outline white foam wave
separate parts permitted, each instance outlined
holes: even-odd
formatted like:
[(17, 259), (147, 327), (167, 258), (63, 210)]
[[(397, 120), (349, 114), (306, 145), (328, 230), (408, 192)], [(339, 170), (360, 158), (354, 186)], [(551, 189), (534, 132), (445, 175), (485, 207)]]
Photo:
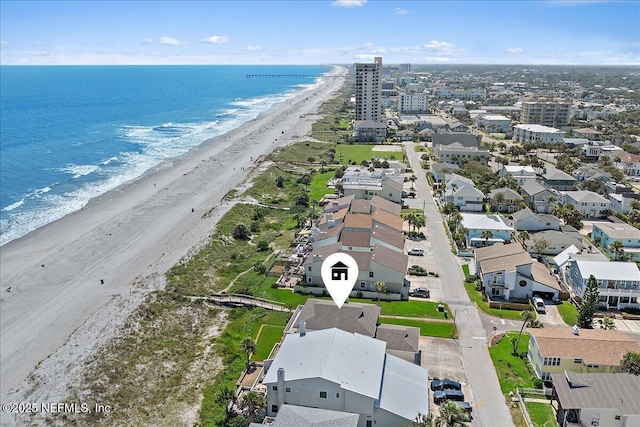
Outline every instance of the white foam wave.
[(107, 165), (114, 161), (117, 161), (119, 157), (115, 156), (101, 162), (102, 165)]
[(71, 174), (72, 178), (76, 179), (94, 172), (100, 168), (96, 165), (75, 165), (71, 164), (60, 170), (62, 171)]
[(2, 209), (2, 211), (6, 211), (8, 212), (13, 210), (23, 205), (24, 203), (24, 199), (22, 199), (19, 201), (9, 205)]

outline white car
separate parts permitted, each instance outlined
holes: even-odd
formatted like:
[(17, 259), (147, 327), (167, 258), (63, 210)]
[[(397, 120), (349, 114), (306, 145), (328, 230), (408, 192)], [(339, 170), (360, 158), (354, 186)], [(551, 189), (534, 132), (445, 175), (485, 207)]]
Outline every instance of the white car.
[(423, 256), (424, 256), (424, 250), (422, 249), (417, 248), (413, 248), (408, 251), (408, 255)]

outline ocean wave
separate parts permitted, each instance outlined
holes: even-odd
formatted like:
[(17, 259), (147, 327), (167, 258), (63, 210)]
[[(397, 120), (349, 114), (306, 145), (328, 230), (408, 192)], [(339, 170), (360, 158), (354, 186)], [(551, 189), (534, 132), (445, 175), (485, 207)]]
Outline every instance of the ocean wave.
[(19, 201), (9, 205), (2, 209), (2, 211), (4, 211), (8, 212), (13, 210), (23, 205), (24, 203), (24, 199), (22, 199)]
[(99, 169), (99, 166), (95, 165), (74, 165), (72, 164), (60, 169), (63, 173), (64, 172), (71, 174), (73, 179), (76, 179), (90, 174), (95, 171)]
[(102, 165), (109, 165), (111, 162), (119, 160), (117, 156), (114, 156), (101, 162)]

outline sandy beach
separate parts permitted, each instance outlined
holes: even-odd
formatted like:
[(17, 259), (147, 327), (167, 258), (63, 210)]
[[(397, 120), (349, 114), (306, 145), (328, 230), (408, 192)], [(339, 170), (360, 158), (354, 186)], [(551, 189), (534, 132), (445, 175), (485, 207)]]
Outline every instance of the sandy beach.
[[(316, 118), (307, 115), (316, 113), (320, 105), (342, 86), (344, 78), (327, 78), (325, 83), (290, 100), (277, 105), (241, 127), (213, 140), (206, 141), (186, 156), (91, 202), (83, 209), (41, 228), (3, 246), (0, 251), (0, 366), (1, 380), (0, 399), (2, 403), (23, 402), (30, 374), (38, 368), (40, 377), (52, 379), (56, 383), (39, 383), (40, 392), (31, 390), (31, 395), (62, 400), (65, 392), (65, 372), (115, 333), (130, 311), (142, 301), (146, 293), (163, 285), (165, 272), (181, 258), (204, 242), (220, 218), (232, 205), (221, 204), (225, 194), (242, 183), (253, 169), (260, 157), (307, 134)], [(4, 412), (0, 417), (0, 425), (15, 425), (15, 419)], [(346, 68), (338, 68), (333, 73), (346, 74)]]

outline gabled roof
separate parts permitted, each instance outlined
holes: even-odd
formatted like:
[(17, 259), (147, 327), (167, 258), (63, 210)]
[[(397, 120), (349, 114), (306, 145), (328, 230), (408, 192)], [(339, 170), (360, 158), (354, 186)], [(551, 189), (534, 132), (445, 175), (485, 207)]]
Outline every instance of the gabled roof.
[(371, 261), (385, 266), (391, 269), (402, 273), (406, 272), (408, 261), (408, 256), (403, 253), (395, 251), (381, 245), (376, 245), (371, 254)]
[(547, 327), (539, 329), (532, 328), (528, 331), (534, 336), (543, 357), (555, 357), (583, 359), (584, 363), (602, 365), (619, 366), (620, 361), (625, 353), (631, 351), (640, 352), (640, 344), (624, 333), (616, 330), (592, 329), (580, 329), (577, 335), (573, 335), (571, 327), (564, 326), (560, 327)]
[(480, 267), (483, 274), (501, 271), (514, 271), (519, 266), (531, 264), (534, 262), (529, 254), (525, 252), (510, 255), (499, 258), (488, 259), (480, 262)]
[(371, 230), (362, 231), (348, 230), (344, 230), (340, 236), (340, 243), (342, 243), (344, 247), (370, 247), (371, 243)]
[(556, 266), (561, 267), (570, 259), (570, 254), (575, 254), (580, 253), (580, 251), (576, 246), (572, 245), (566, 249), (553, 258), (553, 260)]
[(450, 194), (455, 197), (476, 198), (484, 199), (485, 195), (478, 189), (472, 186), (464, 185), (454, 191), (448, 188), (445, 193)]
[(546, 181), (552, 181), (550, 180), (556, 181), (560, 180), (565, 181), (576, 181), (576, 179), (572, 176), (561, 170), (555, 169), (553, 169), (542, 175), (543, 179)]
[(553, 276), (549, 272), (543, 264), (539, 262), (533, 262), (531, 266), (531, 273), (533, 280), (539, 283), (548, 287), (559, 291), (562, 290), (559, 284)]
[(380, 223), (390, 227), (397, 230), (402, 230), (404, 220), (400, 216), (394, 215), (390, 213), (383, 210), (376, 210), (371, 217), (374, 223)]
[(341, 223), (331, 228), (321, 228), (319, 232), (313, 237), (313, 241), (318, 242), (330, 238), (334, 237), (339, 236), (345, 226)]
[(490, 192), (488, 196), (492, 199), (497, 195), (495, 194), (501, 193), (505, 196), (505, 200), (516, 200), (521, 198), (520, 194), (514, 190), (510, 188), (506, 187), (502, 187), (502, 188), (495, 189)]
[(455, 173), (449, 173), (444, 175), (443, 179), (447, 186), (447, 187), (451, 187), (455, 183), (458, 187), (466, 186), (470, 186), (475, 187), (474, 182), (470, 179)]
[(420, 329), (416, 327), (412, 327), (386, 324), (380, 324), (377, 328), (375, 338), (386, 342), (387, 346), (387, 350), (394, 350), (412, 352), (419, 352), (419, 347)]
[(521, 186), (522, 191), (527, 194), (527, 195), (532, 196), (536, 195), (545, 191), (549, 191), (549, 190), (536, 181), (530, 180), (526, 180)]
[(428, 375), (427, 370), (419, 366), (388, 354), (384, 368), (384, 373), (378, 406), (379, 408), (409, 420), (414, 420), (419, 413), (424, 414), (429, 414), (429, 400)]
[(603, 409), (614, 410), (617, 415), (634, 415), (640, 413), (640, 400), (637, 395), (640, 388), (640, 376), (623, 373), (577, 373), (569, 371), (551, 373), (554, 388), (558, 399), (563, 409)]
[(531, 235), (526, 243), (529, 248), (533, 243), (533, 239), (544, 239), (549, 243), (549, 247), (564, 246), (568, 247), (572, 245), (581, 250), (584, 248), (583, 237), (579, 232), (572, 232), (553, 230), (544, 230)]
[(440, 162), (442, 163), (436, 163), (431, 165), (432, 172), (435, 173), (439, 173), (445, 170), (453, 171), (459, 169), (459, 166), (455, 164), (444, 162)]
[(610, 203), (610, 201), (595, 192), (582, 190), (583, 191), (569, 191), (561, 192), (566, 196), (578, 202), (583, 203)]
[(465, 133), (445, 133), (441, 134), (435, 134), (432, 136), (433, 146), (440, 145), (446, 146), (456, 142), (462, 145), (468, 147), (479, 147), (482, 137), (481, 135), (476, 135)]
[(531, 216), (536, 217), (538, 216), (532, 211), (528, 208), (524, 208), (511, 214), (511, 216), (515, 221), (519, 221), (526, 218)]
[(576, 265), (583, 280), (587, 280), (592, 275), (599, 280), (640, 281), (640, 272), (635, 262), (601, 261), (594, 261), (576, 260)]
[[(274, 422), (270, 425), (273, 427), (290, 427), (294, 426), (299, 427), (358, 427), (359, 414), (307, 407), (286, 404), (282, 404), (279, 409)], [(263, 423), (254, 425), (264, 427)]]
[(378, 399), (383, 377), (386, 343), (360, 334), (346, 332), (336, 328), (307, 332), (303, 337), (298, 334), (287, 334), (263, 381), (266, 384), (277, 383), (277, 370), (283, 368), (285, 372), (285, 381), (291, 381), (307, 379), (320, 378), (338, 385), (342, 388), (373, 399)]
[(401, 231), (390, 228), (376, 223), (373, 228), (372, 232), (371, 237), (377, 239), (397, 248), (403, 251), (404, 247), (405, 237)]
[(341, 247), (341, 243), (337, 242), (337, 243), (330, 244), (322, 247), (314, 248), (307, 258), (304, 263), (305, 265), (323, 261), (330, 255), (336, 252), (338, 252)]
[(345, 228), (369, 229), (371, 229), (372, 225), (372, 216), (367, 214), (349, 214), (345, 216), (344, 223)]
[(520, 243), (515, 242), (510, 244), (496, 243), (491, 246), (483, 247), (474, 249), (475, 258), (477, 262), (495, 258), (500, 258), (511, 255), (521, 253), (526, 253)]
[(357, 333), (372, 337), (376, 334), (376, 327), (381, 309), (376, 304), (345, 303), (340, 309), (332, 301), (326, 300), (321, 300), (310, 298), (303, 305), (295, 322), (295, 327), (299, 328), (299, 323), (305, 320), (307, 331), (337, 328), (348, 332)]
[(349, 213), (360, 214), (371, 214), (371, 204), (369, 200), (361, 199), (356, 199), (351, 202), (349, 209)]
[(622, 222), (610, 223), (599, 222), (593, 224), (593, 228), (598, 228), (605, 234), (611, 238), (620, 240), (625, 239), (640, 239), (640, 230), (626, 223)]
[(402, 206), (398, 204), (385, 199), (376, 195), (371, 198), (371, 204), (374, 208), (374, 213), (378, 209), (388, 212), (394, 215), (399, 216), (401, 211)]

